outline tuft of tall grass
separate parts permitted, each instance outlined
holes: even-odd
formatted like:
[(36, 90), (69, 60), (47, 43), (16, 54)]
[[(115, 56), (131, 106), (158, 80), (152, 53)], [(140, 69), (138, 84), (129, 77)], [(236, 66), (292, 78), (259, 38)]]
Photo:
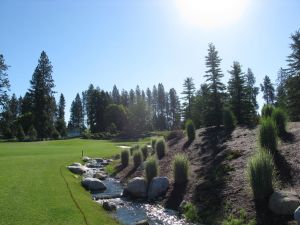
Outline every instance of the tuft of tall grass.
[(236, 124), (236, 120), (234, 115), (231, 110), (227, 109), (225, 109), (223, 113), (223, 122), (225, 130), (230, 131), (231, 131), (235, 128)]
[(176, 154), (173, 161), (173, 174), (175, 183), (179, 184), (183, 184), (187, 182), (188, 180), (189, 169), (189, 165), (188, 160), (186, 156), (182, 154)]
[(261, 113), (261, 117), (271, 117), (272, 113), (274, 109), (274, 108), (273, 106), (269, 104), (265, 104), (262, 109)]
[(126, 167), (128, 165), (129, 161), (129, 151), (127, 150), (122, 150), (121, 153), (121, 163), (123, 167)]
[(157, 141), (156, 144), (155, 148), (156, 154), (158, 158), (158, 159), (162, 159), (165, 156), (166, 152), (166, 144), (164, 139), (161, 139)]
[(192, 120), (190, 119), (188, 119), (185, 124), (185, 128), (188, 138), (189, 141), (193, 141), (195, 138), (195, 126)]
[(141, 149), (143, 156), (143, 160), (146, 160), (148, 156), (148, 149), (147, 145), (144, 145)]
[(280, 108), (275, 108), (272, 113), (272, 118), (275, 123), (275, 124), (277, 128), (278, 135), (281, 136), (285, 134), (286, 132), (287, 117), (285, 112)]
[(263, 202), (267, 201), (269, 197), (273, 192), (274, 188), (273, 189), (274, 179), (274, 165), (273, 158), (269, 152), (265, 149), (260, 149), (262, 150), (257, 151), (254, 156), (252, 156), (248, 162), (247, 169), (247, 174), (250, 185), (251, 186), (254, 197), (257, 202)]
[(149, 160), (148, 158), (145, 164), (145, 176), (148, 183), (149, 184), (153, 178), (157, 176), (158, 174), (158, 165), (156, 159), (154, 157), (150, 157)]
[(142, 163), (143, 159), (143, 158), (141, 150), (138, 150), (133, 153), (133, 157), (134, 167), (136, 167), (136, 168)]
[(266, 117), (261, 119), (261, 124), (259, 132), (259, 142), (261, 147), (266, 149), (273, 153), (276, 151), (278, 142), (277, 129), (275, 123), (271, 117)]
[(151, 145), (153, 150), (154, 150), (156, 145), (157, 139), (156, 140), (155, 138), (151, 140)]
[(130, 149), (130, 155), (133, 155), (134, 152), (138, 150), (139, 150), (140, 146), (136, 144), (137, 145), (133, 145)]

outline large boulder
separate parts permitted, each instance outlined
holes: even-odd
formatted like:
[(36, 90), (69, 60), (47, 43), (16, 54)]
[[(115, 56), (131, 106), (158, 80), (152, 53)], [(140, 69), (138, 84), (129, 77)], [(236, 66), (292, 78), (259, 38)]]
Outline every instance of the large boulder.
[(72, 163), (70, 166), (78, 166), (76, 167), (81, 166), (82, 166), (82, 164), (77, 162)]
[(169, 181), (167, 177), (154, 177), (151, 181), (149, 186), (148, 193), (148, 197), (151, 201), (152, 200), (158, 197), (163, 195), (167, 192), (169, 185)]
[(88, 170), (87, 169), (85, 166), (68, 166), (67, 168), (73, 173), (82, 175), (84, 173)]
[(124, 190), (124, 195), (128, 195), (135, 198), (143, 198), (147, 197), (147, 183), (145, 179), (141, 177), (136, 177), (132, 179), (128, 182), (128, 183)]
[(87, 190), (96, 191), (101, 190), (105, 190), (107, 188), (104, 183), (102, 183), (99, 179), (95, 178), (83, 178), (81, 182), (82, 186), (86, 188)]
[(295, 211), (300, 204), (300, 200), (299, 196), (295, 193), (290, 191), (275, 191), (271, 196), (269, 200), (269, 207), (271, 211), (278, 215), (293, 215)]
[(294, 218), (298, 223), (298, 225), (300, 224), (300, 206), (295, 210), (294, 214)]

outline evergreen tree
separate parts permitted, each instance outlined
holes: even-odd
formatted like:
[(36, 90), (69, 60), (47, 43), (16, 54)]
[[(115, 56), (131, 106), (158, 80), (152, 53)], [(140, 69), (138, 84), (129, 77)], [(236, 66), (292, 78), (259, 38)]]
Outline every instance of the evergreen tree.
[(251, 69), (249, 67), (248, 69), (245, 77), (246, 79), (247, 97), (249, 102), (251, 103), (251, 108), (253, 108), (249, 111), (252, 112), (252, 115), (256, 115), (256, 111), (258, 108), (258, 104), (256, 98), (259, 92), (259, 88), (255, 86), (256, 81), (255, 78), (255, 77)]
[(120, 104), (120, 96), (119, 91), (116, 86), (116, 85), (113, 86), (112, 95), (112, 102), (115, 104)]
[(157, 95), (157, 106), (158, 114), (157, 118), (156, 125), (159, 130), (163, 130), (166, 129), (166, 118), (165, 114), (166, 104), (165, 92), (164, 87), (162, 83), (160, 83), (158, 84)]
[(276, 97), (276, 104), (277, 106), (282, 108), (286, 108), (287, 96), (286, 81), (287, 83), (288, 76), (287, 71), (282, 68), (280, 68), (277, 74)]
[(131, 89), (129, 93), (129, 105), (133, 105), (135, 102), (135, 93), (133, 89)]
[(65, 99), (63, 94), (61, 94), (58, 106), (58, 114), (56, 124), (56, 129), (62, 137), (65, 137), (67, 135), (65, 119)]
[(72, 102), (70, 111), (71, 115), (70, 114), (69, 128), (78, 129), (82, 130), (84, 126), (83, 109), (83, 105), (79, 94), (77, 92), (77, 94), (74, 101)]
[(212, 124), (218, 126), (222, 123), (222, 114), (223, 106), (222, 99), (223, 91), (225, 88), (224, 84), (220, 81), (223, 76), (222, 72), (220, 67), (221, 59), (218, 55), (218, 52), (215, 47), (211, 42), (209, 45), (208, 51), (208, 55), (204, 58), (206, 58), (206, 66), (208, 69), (206, 72), (205, 77), (207, 78), (205, 82), (208, 82), (208, 86), (211, 93), (210, 105), (210, 112), (212, 116)]
[(263, 97), (267, 104), (273, 104), (275, 99), (275, 92), (273, 84), (272, 84), (270, 79), (267, 75), (264, 77), (263, 84), (261, 84), (261, 90), (263, 93)]
[(8, 98), (7, 91), (9, 90), (10, 86), (10, 84), (8, 78), (8, 74), (5, 72), (8, 70), (8, 66), (5, 63), (4, 57), (1, 53), (0, 55), (0, 107), (3, 107)]
[(53, 118), (55, 113), (53, 105), (53, 94), (54, 82), (52, 78), (52, 67), (51, 63), (48, 58), (47, 54), (43, 51), (40, 56), (37, 67), (36, 67), (32, 77), (32, 80), (30, 81), (31, 87), (29, 91), (32, 96), (33, 100), (34, 125), (37, 131), (38, 138), (44, 138), (49, 137), (52, 132), (53, 126)]
[(291, 121), (300, 121), (300, 77), (300, 71), (297, 75), (290, 77), (287, 81), (287, 110), (289, 117)]
[(180, 127), (180, 112), (181, 114), (180, 108), (180, 104), (179, 97), (178, 97), (175, 89), (173, 88), (171, 88), (169, 92), (169, 98), (170, 110), (169, 108), (170, 113), (171, 127), (173, 129), (179, 129)]
[(120, 99), (121, 104), (125, 107), (128, 107), (129, 105), (129, 96), (127, 91), (126, 90), (122, 90), (121, 96)]
[(292, 42), (290, 45), (292, 52), (288, 57), (287, 61), (288, 63), (288, 72), (290, 76), (295, 76), (299, 73), (300, 69), (300, 29), (293, 34), (291, 36)]
[(185, 120), (190, 119), (191, 119), (191, 113), (192, 101), (194, 96), (195, 90), (195, 86), (191, 77), (187, 77), (184, 81), (183, 87), (183, 91), (182, 94), (184, 95), (183, 98), (185, 102), (184, 101), (183, 106), (185, 114), (184, 116)]
[(147, 87), (146, 94), (146, 100), (149, 108), (151, 108), (152, 102), (152, 94), (150, 89), (148, 88)]

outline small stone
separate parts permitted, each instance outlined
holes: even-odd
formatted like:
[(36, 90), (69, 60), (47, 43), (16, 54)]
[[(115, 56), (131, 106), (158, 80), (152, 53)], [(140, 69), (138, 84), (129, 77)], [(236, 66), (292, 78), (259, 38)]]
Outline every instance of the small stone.
[(86, 156), (85, 155), (82, 159), (82, 161), (87, 162), (91, 159), (90, 158)]
[(68, 166), (67, 168), (73, 173), (82, 175), (84, 173), (87, 171), (87, 168), (83, 166)]
[(100, 179), (101, 180), (105, 180), (107, 177), (107, 175), (101, 172), (98, 172), (94, 174), (94, 178)]
[(136, 222), (135, 225), (149, 225), (149, 222), (146, 220), (143, 220)]
[(116, 210), (116, 205), (113, 203), (106, 201), (104, 201), (102, 205), (103, 208), (107, 211), (111, 211)]

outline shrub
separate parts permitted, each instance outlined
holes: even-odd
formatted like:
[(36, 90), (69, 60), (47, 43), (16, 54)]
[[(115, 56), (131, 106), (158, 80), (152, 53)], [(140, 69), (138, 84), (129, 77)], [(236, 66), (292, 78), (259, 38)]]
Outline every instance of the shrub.
[(17, 136), (17, 137), (19, 141), (23, 141), (25, 138), (25, 136), (23, 128), (21, 125), (18, 125)]
[(254, 197), (257, 202), (263, 202), (268, 200), (269, 196), (273, 193), (274, 171), (274, 165), (272, 156), (269, 154), (267, 150), (263, 149), (261, 150), (260, 150), (253, 156), (250, 159), (247, 166), (247, 173), (250, 185), (251, 186)]
[(151, 142), (152, 149), (155, 149), (157, 139), (152, 139)]
[(134, 155), (132, 154), (137, 150), (139, 150), (139, 145), (133, 145), (130, 149), (130, 155)]
[(35, 141), (37, 138), (37, 132), (35, 128), (33, 127), (35, 126), (31, 126), (29, 129), (28, 134), (30, 142), (31, 141)]
[(262, 117), (271, 117), (272, 113), (274, 109), (275, 108), (271, 105), (267, 104), (265, 104), (262, 109), (261, 114)]
[(148, 156), (148, 149), (147, 145), (144, 145), (141, 149), (143, 156), (143, 160), (146, 160)]
[(145, 164), (145, 174), (147, 182), (150, 183), (152, 179), (158, 175), (158, 167), (156, 159), (153, 157), (152, 157), (148, 159)]
[(189, 165), (188, 160), (186, 156), (181, 154), (176, 154), (173, 161), (173, 167), (174, 179), (175, 183), (181, 184), (186, 183), (188, 179)]
[(275, 123), (270, 116), (265, 118), (262, 118), (261, 123), (259, 134), (259, 142), (261, 147), (267, 149), (273, 153), (274, 153), (275, 150), (276, 152), (278, 139), (277, 135), (277, 131)]
[(184, 136), (184, 134), (182, 130), (173, 130), (169, 132), (166, 136), (166, 140), (170, 140), (175, 139), (177, 140), (183, 138)]
[(183, 211), (186, 219), (188, 220), (186, 221), (193, 222), (197, 222), (199, 219), (197, 209), (195, 205), (193, 203), (189, 202), (184, 206), (184, 207)]
[(230, 131), (234, 129), (236, 124), (236, 120), (234, 115), (231, 110), (227, 109), (225, 109), (223, 113), (223, 122), (225, 130)]
[(129, 161), (129, 154), (128, 150), (122, 150), (121, 153), (121, 163), (123, 167), (126, 167), (128, 165)]
[(279, 136), (281, 136), (285, 134), (286, 133), (286, 129), (287, 117), (285, 113), (282, 109), (278, 108), (275, 108), (272, 113), (272, 119), (274, 120), (277, 130)]
[(57, 140), (58, 139), (60, 138), (60, 134), (55, 127), (52, 132), (52, 138)]
[(188, 140), (191, 141), (193, 141), (195, 138), (195, 128), (194, 124), (192, 120), (188, 119), (185, 124), (185, 129), (188, 136)]
[(139, 150), (138, 150), (134, 152), (133, 157), (134, 166), (137, 168), (142, 162), (143, 160), (142, 152)]
[(164, 139), (161, 139), (156, 142), (156, 146), (155, 148), (158, 159), (162, 159), (165, 155), (166, 149), (166, 145)]

